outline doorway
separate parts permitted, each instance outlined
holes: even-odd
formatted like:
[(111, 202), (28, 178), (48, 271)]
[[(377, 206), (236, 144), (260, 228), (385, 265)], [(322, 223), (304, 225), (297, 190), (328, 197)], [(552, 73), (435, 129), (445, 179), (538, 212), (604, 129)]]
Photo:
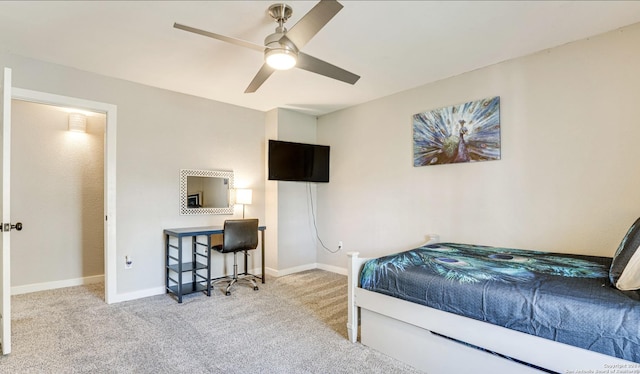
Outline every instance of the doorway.
[[(104, 227), (103, 223), (104, 201), (104, 140), (106, 121), (106, 114), (12, 99), (11, 205), (13, 217), (23, 223), (23, 230), (12, 235), (11, 272), (11, 295), (100, 282), (104, 281)], [(83, 131), (70, 131), (69, 124), (72, 118), (80, 118)]]
[[(35, 91), (13, 87), (11, 93), (12, 99), (61, 107), (81, 109), (91, 112), (101, 113), (105, 115), (104, 156), (104, 182), (103, 186), (104, 196), (103, 230), (104, 238), (104, 279), (105, 291), (104, 298), (106, 303), (118, 302), (116, 286), (116, 179), (116, 139), (117, 117), (117, 107), (111, 104)], [(47, 185), (43, 183), (43, 188)]]

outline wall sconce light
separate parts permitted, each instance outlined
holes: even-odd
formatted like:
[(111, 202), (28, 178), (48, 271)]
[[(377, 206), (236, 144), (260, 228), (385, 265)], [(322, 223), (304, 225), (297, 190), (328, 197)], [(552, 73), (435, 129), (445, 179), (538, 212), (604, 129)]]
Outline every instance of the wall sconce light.
[(245, 217), (245, 205), (253, 204), (252, 203), (252, 190), (250, 189), (236, 189), (235, 204), (242, 204), (243, 206), (243, 220)]
[(69, 114), (68, 123), (68, 130), (72, 132), (86, 132), (86, 116), (80, 113), (71, 113)]

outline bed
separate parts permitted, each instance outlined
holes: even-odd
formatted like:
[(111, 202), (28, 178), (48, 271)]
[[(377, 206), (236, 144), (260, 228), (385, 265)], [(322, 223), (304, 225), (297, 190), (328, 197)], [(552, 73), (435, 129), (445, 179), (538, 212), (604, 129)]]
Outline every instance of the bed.
[[(348, 333), (350, 341), (356, 342), (359, 334), (361, 343), (429, 373), (640, 373), (640, 249), (640, 218), (627, 233), (613, 258), (559, 254), (453, 243), (440, 243), (437, 235), (431, 235), (429, 242), (419, 248), (375, 259), (361, 258), (357, 252), (349, 252), (348, 284)], [(532, 262), (543, 262), (543, 266), (531, 266)], [(602, 309), (595, 309), (594, 304), (600, 304)], [(497, 268), (493, 273), (485, 268)]]

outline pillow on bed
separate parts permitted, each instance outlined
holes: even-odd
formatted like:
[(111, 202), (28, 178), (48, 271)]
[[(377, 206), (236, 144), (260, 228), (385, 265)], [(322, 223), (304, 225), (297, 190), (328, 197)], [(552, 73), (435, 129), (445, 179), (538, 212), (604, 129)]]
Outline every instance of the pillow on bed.
[(609, 274), (609, 278), (612, 284), (617, 288), (624, 291), (640, 289), (640, 218), (638, 218), (631, 227), (623, 239), (614, 256)]

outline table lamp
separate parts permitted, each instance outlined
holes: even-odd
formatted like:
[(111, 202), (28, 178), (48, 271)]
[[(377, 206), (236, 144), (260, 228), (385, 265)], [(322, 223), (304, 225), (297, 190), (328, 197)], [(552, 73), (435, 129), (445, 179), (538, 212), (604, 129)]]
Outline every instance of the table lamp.
[(242, 204), (243, 208), (243, 220), (245, 217), (245, 205), (251, 204), (252, 202), (252, 190), (250, 189), (236, 189), (236, 199), (235, 203), (238, 204)]

